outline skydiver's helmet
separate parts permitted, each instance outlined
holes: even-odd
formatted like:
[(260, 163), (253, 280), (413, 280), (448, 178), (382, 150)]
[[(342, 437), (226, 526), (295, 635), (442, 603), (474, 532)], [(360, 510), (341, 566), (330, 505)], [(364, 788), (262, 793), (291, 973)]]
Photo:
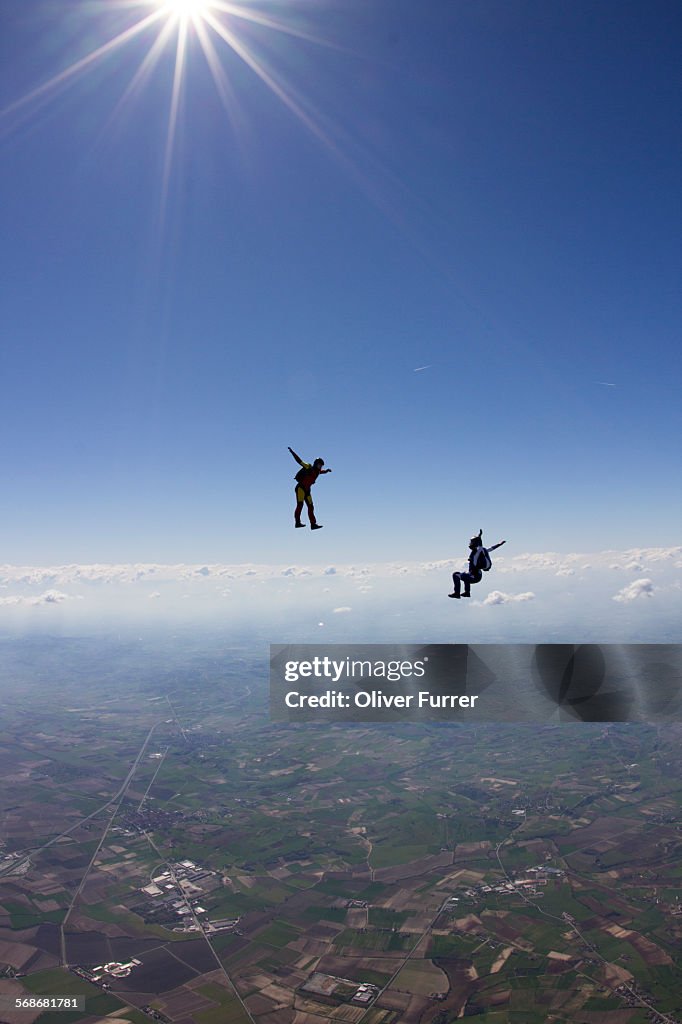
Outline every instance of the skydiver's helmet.
[(321, 458), (316, 458), (313, 464), (314, 467), (318, 467), (321, 469), (324, 465), (324, 460)]
[(478, 548), (482, 546), (482, 528), (478, 535), (471, 538), (469, 543), (470, 547)]

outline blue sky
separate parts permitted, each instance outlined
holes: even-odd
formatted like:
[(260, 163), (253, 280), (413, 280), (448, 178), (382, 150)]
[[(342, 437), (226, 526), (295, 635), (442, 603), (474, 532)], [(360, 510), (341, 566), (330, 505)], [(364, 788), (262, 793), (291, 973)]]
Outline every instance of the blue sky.
[[(167, 135), (177, 28), (147, 81), (120, 102), (166, 18), (56, 87), (20, 100), (160, 5), (5, 0), (1, 48), (0, 189), (5, 197), (0, 223), (5, 342), (0, 355), (6, 431), (1, 562), (29, 565), (100, 562), (323, 563), (459, 557), (480, 525), (491, 543), (505, 536), (517, 551), (592, 551), (677, 544), (679, 534), (679, 84), (676, 71), (681, 11), (673, 2), (390, 2), (243, 3), (243, 11), (282, 23), (290, 32), (212, 11), (302, 112), (305, 124), (223, 40), (216, 48), (234, 97), (235, 118), (229, 119), (191, 26), (173, 149)], [(314, 490), (322, 532), (292, 530), (294, 465), (287, 444), (309, 459), (321, 455), (334, 470)]]

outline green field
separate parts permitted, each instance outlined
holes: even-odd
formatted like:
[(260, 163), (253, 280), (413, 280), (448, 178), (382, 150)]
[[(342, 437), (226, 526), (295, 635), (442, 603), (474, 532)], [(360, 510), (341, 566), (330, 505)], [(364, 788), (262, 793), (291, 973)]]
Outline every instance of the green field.
[(374, 907), (370, 907), (368, 914), (368, 922), (370, 926), (381, 929), (399, 930), (403, 922), (410, 916), (408, 912), (399, 912), (388, 909)]
[(10, 927), (15, 930), (19, 930), (36, 927), (45, 922), (61, 923), (64, 917), (65, 910), (59, 910), (48, 912), (41, 911), (37, 908), (33, 909), (22, 903), (9, 899), (4, 899), (1, 906), (10, 914)]
[[(183, 639), (183, 651), (193, 651), (188, 668), (170, 661), (162, 671), (142, 638), (126, 649), (97, 640), (84, 675), (82, 638), (45, 638), (45, 651), (58, 649), (59, 657), (24, 652), (8, 665), (21, 686), (7, 696), (0, 739), (0, 775), (7, 768), (18, 773), (2, 820), (11, 828), (4, 851), (32, 850), (30, 874), (0, 880), (0, 901), (14, 930), (43, 923), (40, 942), (58, 943), (54, 928), (65, 912), (40, 912), (54, 898), (64, 907), (89, 871), (71, 921), (75, 928), (123, 938), (161, 963), (174, 953), (191, 968), (191, 981), (218, 1004), (194, 1015), (197, 1024), (246, 1024), (243, 1009), (230, 992), (197, 979), (198, 963), (209, 975), (214, 966), (201, 948), (206, 939), (143, 922), (140, 888), (162, 861), (190, 859), (227, 876), (210, 880), (197, 898), (210, 920), (239, 918), (238, 931), (211, 933), (211, 944), (242, 991), (253, 995), (271, 985), (293, 989), (315, 969), (383, 986), (402, 961), (420, 937), (399, 931), (412, 919), (451, 933), (430, 936), (419, 952), (460, 978), (480, 1021), (531, 1024), (552, 1014), (558, 1024), (573, 1024), (563, 1007), (586, 998), (585, 1012), (607, 1010), (614, 998), (599, 991), (599, 965), (551, 962), (549, 950), (589, 956), (561, 914), (571, 914), (604, 956), (624, 966), (667, 1013), (679, 1015), (680, 970), (649, 966), (631, 943), (609, 936), (598, 916), (613, 906), (629, 924), (674, 957), (680, 920), (671, 916), (681, 870), (675, 861), (682, 750), (679, 734), (665, 728), (583, 725), (568, 733), (561, 727), (395, 725), (287, 726), (268, 722), (264, 668), (239, 647), (207, 657), (204, 637)], [(51, 837), (115, 794), (154, 725), (153, 751), (168, 750), (155, 783), (157, 797), (140, 809), (140, 798), (160, 762), (142, 758), (127, 797), (49, 847), (38, 850), (41, 827)], [(567, 866), (566, 877), (543, 886), (541, 898), (482, 891), (504, 878), (493, 849), (499, 841), (503, 869), (519, 878), (532, 863)], [(99, 1015), (118, 1004), (68, 971), (30, 973), (24, 984), (35, 992), (88, 991)], [(629, 875), (612, 879), (602, 868), (632, 851), (644, 851)], [(416, 958), (400, 976), (405, 986), (423, 992), (429, 976)], [(595, 849), (616, 825), (624, 833), (615, 852), (604, 857)], [(532, 947), (527, 953), (516, 948), (494, 976), (489, 973), (504, 948), (518, 941)], [(96, 864), (86, 867), (113, 810), (115, 821)], [(367, 901), (367, 927), (348, 927), (348, 921), (364, 923), (364, 912), (349, 913), (349, 900)], [(510, 816), (522, 789), (528, 816), (521, 826)], [(32, 826), (24, 828), (11, 807), (33, 805)], [(414, 868), (371, 881), (371, 871), (415, 863)], [(453, 863), (455, 845), (487, 839), (486, 850), (459, 851)], [(443, 900), (453, 893), (460, 897), (456, 909), (437, 915)], [(510, 988), (510, 1003), (496, 1010), (492, 998)], [(516, 779), (518, 789), (488, 782), (489, 778)], [(536, 835), (549, 840), (530, 849), (521, 844)], [(362, 1024), (394, 1016), (372, 1010)], [(637, 775), (637, 789), (616, 790)], [(69, 1024), (64, 1014), (40, 1024)], [(439, 868), (425, 859), (443, 851)], [(57, 897), (32, 895), (55, 887)], [(642, 775), (623, 769), (637, 761)]]
[(397, 932), (350, 929), (346, 929), (333, 939), (333, 944), (338, 947), (345, 948), (380, 950), (403, 950), (411, 948), (416, 942), (416, 936), (404, 935)]
[(276, 921), (266, 929), (258, 933), (258, 941), (267, 944), (277, 947), (283, 947), (300, 936), (300, 931), (283, 921)]

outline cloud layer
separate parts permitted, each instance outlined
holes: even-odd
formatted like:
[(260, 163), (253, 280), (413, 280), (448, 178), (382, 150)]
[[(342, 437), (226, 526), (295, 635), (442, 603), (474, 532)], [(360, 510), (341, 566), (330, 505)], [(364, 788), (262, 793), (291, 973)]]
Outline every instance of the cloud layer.
[[(162, 583), (174, 582), (260, 580), (338, 577), (354, 580), (373, 578), (381, 579), (407, 575), (422, 577), (435, 573), (446, 573), (466, 567), (466, 563), (443, 559), (418, 562), (392, 562), (323, 566), (311, 565), (207, 564), (199, 565), (150, 563), (69, 565), (53, 567), (0, 566), (0, 586), (65, 586), (75, 584), (129, 584), (152, 582), (157, 590)], [(619, 573), (644, 572), (651, 574), (656, 570), (682, 569), (682, 546), (663, 548), (639, 548), (618, 552), (612, 550), (594, 553), (522, 553), (513, 557), (495, 556), (492, 575), (536, 574), (536, 572), (565, 577), (597, 572)]]
[(452, 572), (466, 567), (447, 558), (428, 561), (338, 564), (105, 564), (49, 566), (0, 566), (0, 623), (14, 629), (17, 618), (25, 617), (29, 628), (52, 628), (51, 623), (110, 629), (113, 624), (141, 626), (146, 622), (165, 628), (169, 622), (213, 625), (232, 633), (257, 633), (269, 641), (294, 636), (301, 639), (307, 628), (331, 641), (428, 638), (434, 641), (555, 642), (595, 640), (674, 642), (679, 638), (679, 621), (682, 616), (682, 547), (564, 554), (550, 552), (494, 557), (493, 569), (472, 589), (472, 601), (449, 602)]

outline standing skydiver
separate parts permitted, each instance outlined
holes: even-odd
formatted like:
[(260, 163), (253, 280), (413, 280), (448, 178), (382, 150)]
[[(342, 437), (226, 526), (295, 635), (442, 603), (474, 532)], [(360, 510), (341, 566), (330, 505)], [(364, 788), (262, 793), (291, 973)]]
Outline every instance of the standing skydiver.
[[(451, 598), (470, 597), (470, 590), (471, 584), (481, 582), (483, 571), (489, 571), (492, 564), (488, 553), (507, 543), (504, 540), (488, 548), (482, 546), (482, 528), (478, 535), (472, 538), (469, 543), (470, 550), (468, 572), (453, 572), (453, 578), (454, 592), (448, 595)], [(462, 582), (464, 586), (464, 592), (460, 593)]]
[(311, 464), (304, 462), (290, 446), (288, 449), (295, 460), (302, 467), (295, 476), (296, 484), (295, 492), (296, 496), (295, 521), (295, 528), (305, 528), (300, 518), (304, 503), (307, 505), (311, 529), (315, 530), (323, 527), (316, 522), (313, 501), (311, 495), (311, 487), (316, 481), (319, 475), (332, 472), (332, 469), (323, 469), (324, 459), (318, 458)]

